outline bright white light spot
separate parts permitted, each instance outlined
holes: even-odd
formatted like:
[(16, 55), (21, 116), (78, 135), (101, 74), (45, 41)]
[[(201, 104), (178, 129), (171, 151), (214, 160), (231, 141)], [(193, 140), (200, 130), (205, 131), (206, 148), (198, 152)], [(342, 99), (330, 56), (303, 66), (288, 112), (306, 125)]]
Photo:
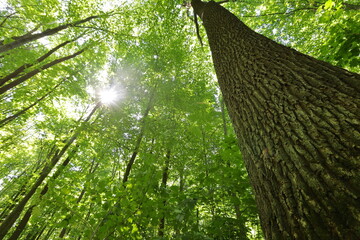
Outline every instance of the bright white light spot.
[(86, 92), (92, 97), (93, 97), (97, 94), (96, 93), (95, 89), (91, 86), (90, 85), (86, 87)]
[(0, 0), (0, 10), (2, 10), (2, 11), (7, 9), (8, 7), (9, 9), (9, 5), (7, 1), (8, 0)]
[(118, 99), (119, 95), (115, 89), (113, 88), (109, 88), (111, 89), (105, 89), (101, 91), (100, 92), (99, 94), (101, 103), (105, 104), (103, 105), (108, 105), (112, 104)]

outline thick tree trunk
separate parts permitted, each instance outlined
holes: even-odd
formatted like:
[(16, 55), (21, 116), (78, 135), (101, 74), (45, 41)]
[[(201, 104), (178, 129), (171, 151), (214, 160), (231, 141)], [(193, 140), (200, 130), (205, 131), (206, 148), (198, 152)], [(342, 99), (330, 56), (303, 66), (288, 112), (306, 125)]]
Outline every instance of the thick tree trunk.
[(253, 31), (246, 26), (235, 16), (215, 2), (204, 3), (198, 0), (191, 1), (196, 13), (202, 18), (207, 34), (220, 87), (237, 135), (243, 156), (255, 193), (263, 229), (266, 239), (360, 239), (360, 86), (360, 76), (318, 60), (281, 45)]

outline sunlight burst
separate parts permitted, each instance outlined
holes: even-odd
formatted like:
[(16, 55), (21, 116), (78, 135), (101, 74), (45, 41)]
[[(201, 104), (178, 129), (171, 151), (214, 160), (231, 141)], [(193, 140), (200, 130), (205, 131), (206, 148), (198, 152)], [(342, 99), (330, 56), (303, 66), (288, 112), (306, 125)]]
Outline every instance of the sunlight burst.
[(99, 94), (101, 103), (105, 105), (109, 105), (112, 104), (118, 99), (119, 95), (117, 91), (113, 88), (109, 88), (111, 89), (105, 89), (101, 91), (100, 92)]

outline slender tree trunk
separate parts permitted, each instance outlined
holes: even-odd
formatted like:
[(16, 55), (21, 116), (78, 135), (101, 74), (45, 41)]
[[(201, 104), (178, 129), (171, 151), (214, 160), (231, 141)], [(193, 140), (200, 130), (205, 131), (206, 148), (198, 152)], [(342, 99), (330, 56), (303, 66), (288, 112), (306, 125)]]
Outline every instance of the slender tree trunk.
[(55, 229), (56, 228), (53, 227), (49, 228), (49, 229), (44, 238), (42, 239), (52, 239), (50, 238), (53, 233), (55, 230)]
[[(31, 206), (30, 206), (22, 218), (19, 223), (12, 235), (7, 239), (10, 240), (14, 240), (18, 239), (18, 238), (25, 228), (30, 218), (31, 218), (33, 209), (38, 205), (33, 205)], [(73, 155), (76, 151), (76, 149), (75, 148), (65, 160), (60, 167), (59, 167), (51, 178), (53, 180), (54, 180), (62, 173), (63, 169), (67, 166), (71, 159)], [(48, 183), (45, 184), (47, 185), (45, 185), (40, 193), (40, 198), (39, 202), (47, 192), (49, 187)]]
[(153, 104), (153, 99), (154, 95), (152, 94), (150, 97), (150, 99), (147, 107), (146, 108), (141, 121), (140, 132), (137, 138), (133, 152), (131, 157), (127, 165), (123, 178), (122, 182), (125, 184), (128, 180), (129, 175), (138, 153), (140, 148), (141, 143), (143, 138), (145, 127), (145, 123)]
[[(165, 163), (163, 170), (161, 186), (161, 193), (163, 200), (163, 206), (165, 209), (167, 203), (165, 191), (167, 186), (167, 182), (168, 178), (170, 161), (171, 153), (171, 152), (169, 149), (166, 154)], [(164, 237), (165, 223), (165, 216), (164, 209), (161, 209), (160, 211), (162, 216), (161, 216), (159, 225), (158, 230), (158, 236), (160, 237)]]
[(251, 30), (232, 14), (215, 2), (204, 3), (199, 0), (193, 0), (192, 4), (196, 13), (202, 18), (207, 34), (220, 87), (238, 138), (240, 147), (255, 193), (263, 230), (267, 239), (360, 239), (360, 120), (360, 76), (318, 60), (281, 45)]
[(25, 238), (25, 239), (29, 240), (27, 239), (32, 240), (36, 240), (40, 239), (40, 238), (45, 231), (47, 226), (45, 225), (37, 232), (32, 232), (28, 234)]
[[(71, 229), (70, 230), (67, 223), (67, 226), (63, 228), (59, 235), (59, 238), (63, 238), (69, 233)], [(99, 163), (96, 163), (95, 165), (95, 160), (93, 160), (93, 161), (90, 168), (89, 173), (90, 174), (94, 173), (98, 167), (99, 165)], [(86, 188), (84, 187), (81, 192), (77, 199), (76, 203), (79, 204), (82, 200), (86, 192)], [(67, 218), (68, 219), (70, 220), (72, 216), (69, 214)]]
[(47, 36), (53, 35), (61, 31), (73, 26), (77, 26), (78, 25), (100, 17), (101, 16), (91, 16), (87, 18), (82, 20), (71, 23), (66, 24), (50, 29), (48, 29), (40, 33), (32, 34), (26, 34), (22, 36), (12, 38), (16, 41), (13, 41), (7, 44), (0, 45), (0, 53), (8, 51), (23, 45), (25, 44)]
[(18, 238), (22, 232), (25, 228), (32, 214), (33, 208), (36, 206), (34, 205), (28, 208), (28, 209), (20, 221), (18, 225), (13, 233), (8, 239), (9, 240), (14, 240), (18, 239)]
[[(12, 226), (19, 217), (25, 207), (25, 206), (34, 194), (38, 188), (56, 165), (61, 158), (74, 141), (76, 140), (82, 129), (81, 125), (70, 139), (69, 139), (61, 150), (56, 152), (48, 164), (44, 167), (37, 180), (32, 186), (29, 191), (0, 225), (0, 240), (4, 238)], [(97, 109), (100, 105), (98, 104), (89, 115), (84, 122), (88, 122)]]
[[(133, 152), (127, 164), (124, 175), (122, 179), (122, 183), (124, 188), (126, 188), (126, 184), (130, 175), (131, 170), (133, 165), (134, 164), (139, 151), (144, 134), (144, 132), (146, 125), (146, 121), (151, 109), (152, 109), (153, 105), (154, 96), (155, 92), (155, 87), (152, 93), (151, 93), (149, 101), (142, 118), (140, 122), (140, 131), (138, 136), (137, 137)], [(116, 214), (114, 212), (116, 208), (118, 212), (121, 207), (120, 204), (120, 199), (118, 199), (118, 201), (114, 204), (113, 208), (106, 213), (104, 217), (99, 223), (92, 233), (90, 239), (92, 239), (96, 238), (99, 230), (109, 219), (109, 217)], [(114, 230), (107, 235), (104, 239), (108, 239), (114, 232)]]
[[(4, 219), (9, 213), (16, 205), (16, 203), (20, 201), (21, 197), (22, 197), (26, 194), (27, 184), (28, 183), (23, 183), (25, 184), (22, 184), (18, 191), (14, 194), (12, 195), (11, 200), (11, 204), (3, 204), (6, 206), (3, 210), (0, 215), (0, 219)], [(16, 185), (11, 183), (12, 187), (16, 187)], [(8, 189), (8, 186), (7, 187)]]
[(23, 114), (33, 107), (35, 106), (43, 100), (49, 95), (55, 91), (65, 80), (64, 80), (59, 83), (52, 89), (43, 96), (27, 107), (19, 111), (13, 115), (6, 118), (2, 120), (0, 120), (0, 127), (2, 127), (4, 126), (15, 119)]
[(2, 94), (11, 89), (12, 88), (13, 88), (30, 78), (34, 76), (44, 70), (64, 61), (74, 58), (79, 55), (86, 50), (84, 49), (83, 49), (79, 51), (74, 53), (74, 54), (54, 60), (51, 62), (46, 64), (40, 68), (38, 69), (36, 69), (22, 76), (6, 85), (0, 88), (0, 94)]
[(66, 41), (52, 49), (45, 54), (40, 57), (33, 63), (24, 64), (11, 73), (6, 76), (1, 78), (0, 81), (0, 86), (1, 86), (8, 82), (9, 80), (18, 76), (22, 73), (24, 72), (24, 70), (37, 64), (41, 62), (51, 55), (53, 53), (62, 47), (76, 40), (74, 39), (75, 40)]

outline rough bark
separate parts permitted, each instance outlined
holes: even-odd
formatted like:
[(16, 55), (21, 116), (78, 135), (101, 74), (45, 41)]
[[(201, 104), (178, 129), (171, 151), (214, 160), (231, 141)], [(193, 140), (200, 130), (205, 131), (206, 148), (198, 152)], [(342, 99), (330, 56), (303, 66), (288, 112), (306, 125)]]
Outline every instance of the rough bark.
[(219, 83), (230, 116), (239, 141), (240, 147), (255, 193), (263, 230), (267, 239), (360, 239), (360, 110), (360, 76), (316, 59), (279, 44), (251, 30), (235, 16), (215, 2), (205, 3), (199, 0), (193, 0), (192, 4), (196, 13), (201, 17), (206, 30)]

